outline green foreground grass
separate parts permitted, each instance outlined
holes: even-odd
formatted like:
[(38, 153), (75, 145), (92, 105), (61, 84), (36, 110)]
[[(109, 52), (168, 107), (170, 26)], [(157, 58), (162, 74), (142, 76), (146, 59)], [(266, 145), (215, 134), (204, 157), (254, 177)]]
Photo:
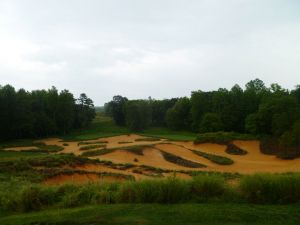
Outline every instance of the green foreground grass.
[(243, 224), (276, 225), (282, 224), (289, 225), (299, 224), (300, 218), (300, 205), (285, 205), (281, 206), (263, 205), (229, 204), (211, 204), (177, 204), (171, 205), (149, 204), (126, 204), (104, 205), (90, 206), (78, 208), (57, 210), (50, 210), (32, 213), (9, 215), (0, 218), (0, 224), (5, 225), (45, 224), (75, 225), (94, 224), (126, 225), (131, 224), (164, 225), (168, 224), (177, 225), (194, 225), (198, 224), (215, 225), (220, 224), (224, 225)]

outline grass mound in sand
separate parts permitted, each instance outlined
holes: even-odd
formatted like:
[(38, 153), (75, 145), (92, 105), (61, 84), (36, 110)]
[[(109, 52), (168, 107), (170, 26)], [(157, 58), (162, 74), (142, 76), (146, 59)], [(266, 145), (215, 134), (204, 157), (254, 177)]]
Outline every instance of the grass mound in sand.
[(225, 152), (232, 155), (246, 155), (248, 152), (247, 151), (240, 148), (234, 144), (233, 143), (229, 143), (228, 145), (227, 143), (227, 147), (225, 151)]
[(226, 157), (213, 154), (203, 152), (195, 150), (192, 150), (192, 152), (211, 161), (211, 162), (221, 165), (231, 165), (235, 162), (231, 159)]
[(105, 148), (106, 146), (106, 144), (97, 144), (95, 145), (89, 145), (80, 147), (79, 151), (80, 150), (83, 151), (95, 149), (101, 148)]
[(82, 142), (78, 142), (78, 146), (81, 145), (87, 145), (102, 144), (106, 144), (109, 142), (107, 141), (88, 141), (90, 142), (86, 141), (80, 141)]
[(195, 162), (185, 159), (184, 159), (179, 156), (166, 152), (162, 150), (158, 149), (159, 150), (160, 150), (165, 160), (172, 163), (182, 166), (190, 168), (203, 168), (207, 167), (206, 165), (199, 163)]
[(20, 144), (6, 144), (0, 146), (0, 150), (18, 151), (35, 152), (42, 152), (47, 153), (63, 151), (61, 150), (65, 149), (61, 146), (55, 145), (46, 145), (46, 144), (42, 142), (38, 142), (28, 141), (28, 143)]
[(147, 145), (141, 145), (127, 146), (123, 147), (109, 148), (99, 149), (92, 151), (85, 152), (81, 155), (87, 157), (98, 156), (108, 154), (118, 150), (123, 150), (139, 155), (143, 155), (143, 152), (144, 148), (151, 147), (153, 147), (153, 145), (151, 144)]
[(149, 142), (160, 141), (161, 139), (160, 138), (152, 137), (144, 137), (146, 138), (141, 138), (135, 139), (135, 142)]

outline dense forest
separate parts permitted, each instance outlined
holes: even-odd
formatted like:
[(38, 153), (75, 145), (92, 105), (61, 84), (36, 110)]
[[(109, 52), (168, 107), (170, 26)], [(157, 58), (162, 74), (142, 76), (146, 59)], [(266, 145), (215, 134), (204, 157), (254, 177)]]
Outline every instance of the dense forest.
[(48, 90), (37, 90), (29, 92), (22, 89), (16, 91), (10, 84), (5, 86), (0, 86), (0, 140), (14, 139), (19, 138), (29, 138), (40, 137), (59, 134), (65, 134), (73, 129), (79, 129), (88, 126), (95, 116), (95, 111), (93, 101), (84, 94), (81, 94), (78, 99), (74, 98), (73, 94), (66, 90), (60, 92), (54, 87)]
[(177, 98), (160, 100), (151, 99), (143, 100), (129, 100), (125, 97), (119, 96), (114, 96), (112, 101), (105, 104), (105, 112), (113, 117), (116, 124), (129, 127), (132, 131), (139, 131), (151, 126), (164, 126), (174, 130), (187, 130), (199, 133), (215, 132), (222, 131), (226, 132), (249, 133), (261, 137), (267, 137), (277, 141), (278, 145), (292, 148), (300, 146), (300, 85), (291, 91), (285, 89), (278, 84), (271, 84), (269, 88), (258, 78), (247, 83), (243, 90), (239, 85), (235, 85), (229, 90), (221, 88), (216, 91), (205, 92), (200, 90), (192, 92), (190, 97)]

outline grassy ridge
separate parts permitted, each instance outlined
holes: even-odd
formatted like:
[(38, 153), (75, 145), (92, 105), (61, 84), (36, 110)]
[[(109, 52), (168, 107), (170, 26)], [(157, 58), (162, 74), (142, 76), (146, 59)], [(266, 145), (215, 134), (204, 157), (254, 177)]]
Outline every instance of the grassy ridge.
[(197, 135), (196, 139), (194, 141), (195, 144), (207, 143), (226, 144), (227, 144), (235, 140), (254, 140), (258, 138), (254, 136), (249, 134), (242, 134), (231, 132), (214, 132), (212, 133), (205, 133)]

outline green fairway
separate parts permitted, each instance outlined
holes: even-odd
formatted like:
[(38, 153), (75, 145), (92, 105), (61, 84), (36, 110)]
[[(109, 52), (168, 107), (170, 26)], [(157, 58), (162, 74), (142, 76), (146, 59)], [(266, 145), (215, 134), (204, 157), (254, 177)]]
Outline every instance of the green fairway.
[[(112, 118), (106, 116), (100, 113), (98, 113), (96, 117), (88, 129), (74, 131), (67, 135), (61, 138), (67, 141), (77, 141), (88, 140), (107, 137), (122, 135), (126, 135), (132, 133), (127, 127), (118, 126), (113, 122)], [(171, 140), (182, 141), (194, 141), (197, 135), (198, 134), (187, 131), (174, 131), (164, 127), (152, 127), (140, 132), (134, 132), (134, 133), (146, 136), (163, 138)]]
[(5, 216), (0, 219), (0, 225), (43, 224), (71, 224), (75, 225), (84, 224), (99, 224), (122, 225), (136, 224), (159, 225), (165, 225), (169, 224), (176, 225), (194, 225), (198, 224), (215, 225), (221, 224), (224, 225), (239, 224), (280, 225), (284, 224), (286, 225), (299, 224), (300, 218), (300, 205), (288, 205), (284, 206), (262, 205), (228, 204), (183, 204), (169, 205), (147, 204), (130, 205), (124, 204), (119, 204), (115, 205), (107, 205), (91, 206), (71, 209), (51, 210), (25, 214), (18, 214)]
[(167, 128), (161, 128), (157, 127), (155, 128), (150, 128), (146, 129), (142, 132), (138, 133), (139, 134), (147, 136), (163, 138), (176, 141), (194, 141), (197, 135), (198, 134), (186, 131), (174, 131)]

